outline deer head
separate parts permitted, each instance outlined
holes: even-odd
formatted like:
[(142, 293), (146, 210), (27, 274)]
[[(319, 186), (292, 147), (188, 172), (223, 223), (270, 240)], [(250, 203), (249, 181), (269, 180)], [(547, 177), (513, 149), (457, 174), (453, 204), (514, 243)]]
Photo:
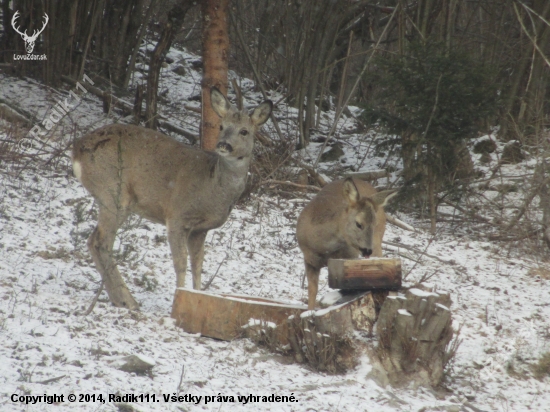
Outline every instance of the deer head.
[(42, 28), (39, 30), (34, 30), (33, 35), (29, 37), (26, 32), (21, 32), (17, 26), (16, 28), (16, 21), (19, 16), (19, 11), (16, 11), (12, 19), (12, 26), (16, 32), (22, 36), (22, 38), (25, 42), (25, 47), (28, 54), (32, 53), (35, 45), (35, 42), (38, 37), (43, 31), (48, 23), (49, 19), (48, 15), (44, 12), (44, 22)]

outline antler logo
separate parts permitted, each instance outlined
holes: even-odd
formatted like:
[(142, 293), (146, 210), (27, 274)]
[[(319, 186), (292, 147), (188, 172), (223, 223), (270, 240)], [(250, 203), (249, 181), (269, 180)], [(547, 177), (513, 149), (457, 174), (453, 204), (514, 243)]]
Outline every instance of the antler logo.
[(13, 16), (11, 23), (15, 31), (22, 36), (22, 38), (25, 42), (25, 47), (28, 54), (32, 54), (35, 44), (35, 42), (38, 37), (43, 31), (48, 23), (49, 19), (48, 15), (44, 12), (44, 22), (42, 28), (39, 30), (34, 30), (33, 35), (29, 37), (26, 33), (26, 30), (23, 32), (20, 31), (18, 27), (16, 27), (16, 21), (19, 16), (19, 11), (17, 11)]

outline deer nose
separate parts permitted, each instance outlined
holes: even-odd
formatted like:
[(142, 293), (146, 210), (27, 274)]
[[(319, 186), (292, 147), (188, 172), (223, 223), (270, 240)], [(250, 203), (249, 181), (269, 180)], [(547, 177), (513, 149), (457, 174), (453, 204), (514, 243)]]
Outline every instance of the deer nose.
[(372, 256), (372, 249), (360, 249), (362, 256), (366, 258), (370, 257), (371, 254)]
[(224, 142), (219, 142), (216, 147), (218, 152), (223, 153), (230, 153), (233, 151), (233, 147), (228, 143)]

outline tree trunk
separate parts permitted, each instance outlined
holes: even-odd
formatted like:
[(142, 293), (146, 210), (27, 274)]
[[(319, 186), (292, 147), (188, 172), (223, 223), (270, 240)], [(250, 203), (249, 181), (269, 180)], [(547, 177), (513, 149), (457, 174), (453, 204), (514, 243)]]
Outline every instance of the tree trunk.
[(228, 17), (227, 15), (229, 0), (204, 0), (202, 4), (203, 31), (202, 35), (203, 53), (202, 107), (201, 140), (201, 148), (208, 150), (214, 150), (216, 146), (220, 125), (220, 119), (216, 113), (212, 110), (210, 99), (210, 89), (215, 86), (224, 94), (227, 94), (228, 82), (228, 60), (229, 50)]
[(161, 36), (152, 54), (149, 67), (147, 86), (146, 109), (146, 127), (156, 130), (158, 125), (157, 106), (157, 101), (158, 83), (163, 60), (176, 34), (183, 24), (184, 19), (187, 12), (194, 5), (194, 1), (190, 0), (186, 0), (178, 3), (169, 11), (167, 21), (164, 26)]
[(3, 29), (3, 33), (1, 33), (0, 45), (0, 49), (2, 52), (0, 55), (0, 61), (6, 62), (10, 62), (12, 59), (14, 45), (13, 44), (15, 32), (11, 30), (11, 23), (12, 13), (9, 7), (10, 0), (3, 0), (2, 3)]

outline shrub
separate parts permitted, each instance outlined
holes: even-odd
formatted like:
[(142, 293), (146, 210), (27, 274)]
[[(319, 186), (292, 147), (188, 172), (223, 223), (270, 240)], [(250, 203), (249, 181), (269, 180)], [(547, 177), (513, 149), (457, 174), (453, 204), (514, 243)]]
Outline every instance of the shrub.
[(375, 73), (369, 80), (379, 85), (378, 95), (366, 108), (364, 116), (369, 123), (378, 123), (391, 135), (377, 149), (381, 150), (390, 145), (399, 144), (403, 161), (405, 185), (413, 188), (415, 194), (425, 193), (431, 183), (435, 193), (455, 187), (458, 180), (468, 177), (473, 171), (473, 165), (464, 144), (468, 138), (476, 137), (484, 121), (496, 112), (498, 101), (496, 86), (493, 81), (493, 72), (463, 52), (455, 50), (447, 50), (439, 43), (412, 43), (402, 55), (386, 55), (378, 58)]

